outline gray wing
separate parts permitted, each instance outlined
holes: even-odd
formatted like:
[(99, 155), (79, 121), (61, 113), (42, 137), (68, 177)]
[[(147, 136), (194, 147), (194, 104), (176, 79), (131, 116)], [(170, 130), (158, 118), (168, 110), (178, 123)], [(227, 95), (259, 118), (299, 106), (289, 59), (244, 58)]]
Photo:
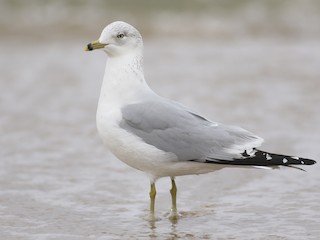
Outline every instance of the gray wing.
[(120, 123), (120, 127), (133, 134), (139, 137), (145, 142), (158, 148), (164, 151), (173, 153), (177, 156), (179, 160), (185, 161), (189, 160), (205, 162), (205, 161), (224, 160), (231, 160), (237, 158), (242, 158), (244, 151), (248, 152), (254, 148), (260, 146), (263, 140), (242, 128), (214, 123), (188, 110), (184, 107), (174, 102), (164, 100), (162, 101), (152, 101), (127, 105), (122, 108), (122, 120)]

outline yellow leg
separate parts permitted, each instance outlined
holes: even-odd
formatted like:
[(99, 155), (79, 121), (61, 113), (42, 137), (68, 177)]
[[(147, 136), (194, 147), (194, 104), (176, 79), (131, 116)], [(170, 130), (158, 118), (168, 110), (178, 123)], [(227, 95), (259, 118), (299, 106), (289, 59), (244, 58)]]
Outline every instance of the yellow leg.
[(155, 183), (151, 183), (150, 188), (150, 194), (149, 192), (150, 198), (150, 217), (153, 219), (155, 219), (155, 202), (156, 192)]
[(177, 190), (174, 178), (171, 178), (172, 187), (170, 191), (172, 199), (172, 211), (175, 215), (177, 212), (176, 197)]
[(177, 223), (177, 221), (179, 217), (179, 215), (177, 209), (176, 199), (177, 189), (174, 178), (172, 177), (171, 179), (172, 187), (170, 191), (172, 199), (172, 210), (169, 218), (172, 222), (173, 223)]

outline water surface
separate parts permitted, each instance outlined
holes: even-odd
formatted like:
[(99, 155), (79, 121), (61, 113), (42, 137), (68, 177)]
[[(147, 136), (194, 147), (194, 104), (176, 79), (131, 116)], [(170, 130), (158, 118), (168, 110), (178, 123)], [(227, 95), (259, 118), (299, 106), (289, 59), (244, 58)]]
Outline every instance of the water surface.
[[(226, 169), (213, 173), (197, 176), (177, 177), (178, 193), (178, 207), (182, 216), (175, 225), (166, 218), (170, 208), (170, 179), (160, 179), (157, 183), (156, 213), (160, 220), (153, 223), (147, 222), (149, 182), (144, 174), (123, 164), (105, 149), (98, 137), (95, 125), (95, 114), (106, 57), (102, 52), (82, 52), (88, 36), (78, 39), (68, 38), (40, 39), (29, 36), (18, 38), (12, 35), (1, 40), (0, 103), (1, 116), (0, 121), (1, 134), (0, 143), (0, 239), (67, 239), (202, 239), (320, 239), (320, 183), (319, 164), (305, 167), (306, 172), (285, 168), (272, 171), (249, 169)], [(264, 150), (312, 158), (319, 161), (320, 125), (319, 103), (320, 99), (320, 48), (318, 40), (312, 36), (287, 38), (272, 36), (257, 37), (250, 34), (227, 38), (168, 36), (158, 38), (159, 34), (145, 38), (145, 71), (148, 82), (157, 93), (183, 103), (199, 113), (215, 121), (241, 126), (265, 138)]]

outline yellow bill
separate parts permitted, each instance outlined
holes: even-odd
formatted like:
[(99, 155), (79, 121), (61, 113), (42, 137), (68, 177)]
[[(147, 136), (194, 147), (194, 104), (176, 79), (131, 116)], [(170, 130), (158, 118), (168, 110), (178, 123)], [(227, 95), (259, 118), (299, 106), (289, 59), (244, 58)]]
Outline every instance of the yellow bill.
[(98, 41), (94, 41), (88, 44), (87, 45), (84, 50), (87, 51), (92, 51), (92, 50), (104, 48), (104, 46), (108, 45), (106, 44), (101, 43), (97, 40)]

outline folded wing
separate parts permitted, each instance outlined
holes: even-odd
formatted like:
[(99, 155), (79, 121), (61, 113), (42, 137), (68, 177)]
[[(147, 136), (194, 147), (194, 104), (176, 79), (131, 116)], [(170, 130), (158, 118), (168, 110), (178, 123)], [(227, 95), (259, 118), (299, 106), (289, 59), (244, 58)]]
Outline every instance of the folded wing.
[[(171, 101), (162, 99), (161, 101), (151, 101), (127, 105), (122, 108), (122, 120), (119, 126), (139, 137), (145, 142), (158, 148), (166, 152), (174, 153), (180, 161), (193, 161), (206, 162), (218, 160), (232, 161), (236, 159), (243, 159), (253, 153), (253, 149), (260, 146), (263, 141), (261, 138), (241, 128), (233, 126), (229, 126), (212, 122), (190, 111), (183, 106)], [(242, 155), (245, 151), (247, 156)]]

